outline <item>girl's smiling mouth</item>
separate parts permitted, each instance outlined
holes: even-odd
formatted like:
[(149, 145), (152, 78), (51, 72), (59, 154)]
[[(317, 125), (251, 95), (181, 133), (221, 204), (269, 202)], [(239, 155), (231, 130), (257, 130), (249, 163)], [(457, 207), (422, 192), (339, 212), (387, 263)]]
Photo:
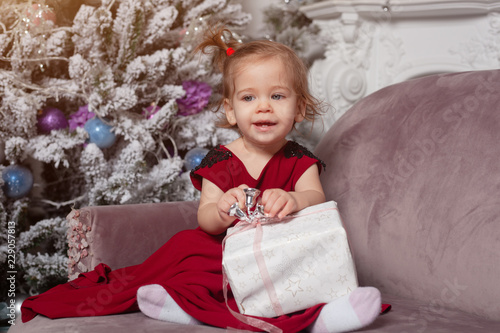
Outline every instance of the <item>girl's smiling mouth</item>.
[(254, 125), (255, 126), (262, 129), (271, 127), (272, 126), (276, 125), (276, 123), (268, 121), (258, 121), (260, 122), (255, 122)]

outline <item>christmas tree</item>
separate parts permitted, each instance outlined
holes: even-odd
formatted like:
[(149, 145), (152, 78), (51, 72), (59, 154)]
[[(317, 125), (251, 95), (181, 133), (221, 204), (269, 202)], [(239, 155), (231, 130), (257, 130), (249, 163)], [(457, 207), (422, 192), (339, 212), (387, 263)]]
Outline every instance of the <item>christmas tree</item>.
[[(16, 270), (20, 292), (35, 294), (67, 279), (66, 216), (73, 207), (197, 199), (197, 195), (190, 182), (188, 172), (203, 156), (208, 148), (236, 139), (237, 132), (217, 128), (213, 102), (218, 96), (220, 75), (215, 73), (208, 56), (193, 56), (192, 51), (204, 31), (214, 23), (223, 23), (237, 33), (242, 31), (250, 18), (237, 3), (226, 0), (99, 0), (3, 1), (0, 10), (0, 164), (2, 190), (0, 194), (0, 270), (3, 275)], [(6, 279), (2, 277), (0, 289), (5, 290)]]
[(264, 18), (263, 21), (264, 25), (262, 31), (263, 37), (270, 40), (273, 40), (286, 45), (293, 49), (306, 63), (308, 63), (311, 50), (312, 47), (319, 43), (318, 38), (319, 28), (307, 17), (300, 11), (300, 6), (311, 4), (318, 0), (284, 0), (283, 2), (273, 3), (266, 7), (263, 11)]

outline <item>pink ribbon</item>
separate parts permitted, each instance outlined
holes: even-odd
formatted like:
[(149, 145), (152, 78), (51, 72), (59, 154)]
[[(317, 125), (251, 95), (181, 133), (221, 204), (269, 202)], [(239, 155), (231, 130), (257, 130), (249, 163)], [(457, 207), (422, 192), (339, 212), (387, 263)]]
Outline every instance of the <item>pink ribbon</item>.
[[(222, 248), (224, 252), (226, 240), (230, 237), (250, 229), (254, 228), (256, 229), (253, 246), (254, 254), (263, 282), (271, 302), (273, 310), (278, 317), (285, 314), (282, 308), (272, 281), (268, 272), (264, 257), (261, 250), (261, 246), (263, 235), (263, 229), (261, 225), (282, 222), (286, 220), (318, 213), (331, 210), (339, 210), (336, 208), (327, 208), (318, 211), (314, 211), (309, 213), (296, 216), (287, 216), (281, 219), (266, 219), (262, 221), (259, 219), (251, 222), (243, 221), (238, 222), (234, 227), (235, 228), (243, 225), (244, 227), (224, 237), (222, 244)], [(223, 291), (226, 305), (232, 315), (242, 322), (249, 325), (271, 333), (282, 333), (281, 329), (263, 320), (248, 316), (235, 311), (230, 308), (227, 301), (227, 286), (229, 283), (224, 267), (222, 270), (223, 276)]]
[[(256, 259), (260, 270), (263, 265), (265, 273), (261, 272), (262, 277), (268, 293), (270, 287), (272, 290), (270, 296), (273, 307), (275, 310), (275, 304), (277, 304), (283, 315), (283, 311), (275, 293), (274, 286), (269, 276), (260, 247), (263, 234), (261, 221), (257, 220), (256, 222), (252, 221), (252, 222), (241, 221), (236, 224), (235, 227), (242, 225), (246, 225), (245, 227), (228, 235), (227, 234), (223, 240), (222, 247), (224, 251), (226, 240), (230, 237), (250, 229), (256, 228), (256, 233), (254, 241), (254, 254)], [(233, 310), (229, 307), (227, 295), (227, 287), (229, 283), (224, 267), (222, 268), (223, 279), (223, 292), (226, 305), (232, 315), (239, 320), (244, 323), (270, 333), (282, 333), (281, 329), (263, 320), (242, 314)], [(266, 223), (272, 223), (269, 219)], [(259, 254), (256, 254), (256, 249)]]
[(262, 278), (267, 292), (270, 299), (273, 310), (278, 317), (285, 314), (282, 308), (280, 303), (273, 283), (268, 272), (264, 257), (261, 250), (261, 246), (263, 235), (263, 231), (261, 223), (258, 221), (257, 223), (253, 247), (254, 251), (254, 255)]

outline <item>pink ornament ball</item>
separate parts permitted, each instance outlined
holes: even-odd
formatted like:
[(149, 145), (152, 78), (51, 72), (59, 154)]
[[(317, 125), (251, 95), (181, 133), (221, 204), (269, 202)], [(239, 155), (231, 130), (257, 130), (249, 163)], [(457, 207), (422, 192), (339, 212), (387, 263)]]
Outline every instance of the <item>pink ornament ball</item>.
[(53, 130), (63, 129), (68, 128), (69, 124), (64, 114), (60, 109), (49, 107), (44, 109), (38, 117), (37, 122), (38, 131), (45, 134), (49, 133)]
[(56, 22), (56, 14), (49, 6), (40, 4), (32, 4), (30, 8), (26, 12), (26, 17), (23, 19), (28, 27), (38, 27), (46, 22), (51, 21), (55, 26)]

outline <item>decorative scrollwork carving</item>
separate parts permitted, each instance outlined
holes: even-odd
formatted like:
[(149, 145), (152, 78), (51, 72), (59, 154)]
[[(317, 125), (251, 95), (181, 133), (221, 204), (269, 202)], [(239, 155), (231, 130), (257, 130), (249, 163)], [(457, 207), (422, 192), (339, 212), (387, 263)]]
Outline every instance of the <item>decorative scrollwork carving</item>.
[(342, 97), (348, 101), (352, 102), (356, 101), (365, 95), (366, 89), (367, 84), (366, 75), (359, 70), (352, 68), (347, 68), (341, 75), (339, 80), (339, 84), (340, 90)]

